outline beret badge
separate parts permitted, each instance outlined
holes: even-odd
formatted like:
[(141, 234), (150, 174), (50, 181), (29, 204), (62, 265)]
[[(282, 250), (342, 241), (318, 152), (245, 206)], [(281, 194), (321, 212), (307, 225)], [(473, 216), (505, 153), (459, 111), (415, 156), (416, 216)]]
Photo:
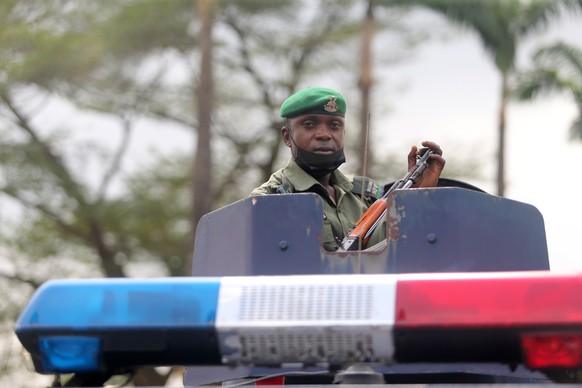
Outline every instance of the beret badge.
[(334, 96), (329, 96), (328, 100), (326, 104), (323, 109), (327, 112), (337, 112), (337, 106), (336, 97)]

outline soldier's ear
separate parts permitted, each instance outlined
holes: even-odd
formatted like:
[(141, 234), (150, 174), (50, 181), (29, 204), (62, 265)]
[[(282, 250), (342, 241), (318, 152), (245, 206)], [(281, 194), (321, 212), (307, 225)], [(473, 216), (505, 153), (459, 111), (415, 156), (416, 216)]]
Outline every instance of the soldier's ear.
[(283, 139), (284, 143), (287, 147), (291, 147), (290, 131), (289, 128), (290, 127), (284, 126), (281, 129), (281, 135)]

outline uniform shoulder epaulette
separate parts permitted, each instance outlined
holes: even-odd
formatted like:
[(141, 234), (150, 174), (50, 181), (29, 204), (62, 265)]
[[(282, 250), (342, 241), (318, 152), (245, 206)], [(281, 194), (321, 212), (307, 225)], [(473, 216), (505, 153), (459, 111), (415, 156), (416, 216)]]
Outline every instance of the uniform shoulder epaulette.
[(352, 193), (358, 195), (362, 195), (373, 199), (377, 199), (381, 197), (382, 193), (383, 187), (371, 178), (363, 176), (354, 176), (352, 182), (353, 186)]

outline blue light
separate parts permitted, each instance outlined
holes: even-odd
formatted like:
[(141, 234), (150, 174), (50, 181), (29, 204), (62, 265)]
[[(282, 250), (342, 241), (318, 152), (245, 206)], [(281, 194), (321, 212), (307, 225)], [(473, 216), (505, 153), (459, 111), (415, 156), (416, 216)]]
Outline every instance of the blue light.
[(119, 328), (160, 327), (188, 327), (213, 326), (216, 316), (220, 278), (181, 278), (135, 279), (121, 278), (111, 279), (53, 280), (40, 287), (18, 319), (15, 331), (20, 332), (30, 330), (53, 328), (73, 328), (81, 330), (112, 327)]
[[(131, 365), (148, 364), (154, 359), (161, 361), (173, 357), (186, 362), (192, 357), (188, 347), (202, 343), (210, 354), (217, 354), (214, 334), (220, 284), (220, 278), (183, 278), (134, 279), (124, 278), (61, 280), (49, 281), (39, 288), (17, 321), (15, 331), (23, 345), (31, 354), (36, 370), (41, 373), (70, 373), (99, 371), (108, 361), (108, 357), (122, 351)], [(185, 340), (180, 342), (181, 335), (186, 335)], [(173, 346), (176, 351), (167, 350)], [(202, 342), (196, 342), (200, 337)]]
[(58, 336), (39, 337), (39, 345), (41, 361), (44, 371), (55, 373), (73, 371), (77, 372), (96, 371), (99, 369), (100, 350), (100, 339), (88, 337)]

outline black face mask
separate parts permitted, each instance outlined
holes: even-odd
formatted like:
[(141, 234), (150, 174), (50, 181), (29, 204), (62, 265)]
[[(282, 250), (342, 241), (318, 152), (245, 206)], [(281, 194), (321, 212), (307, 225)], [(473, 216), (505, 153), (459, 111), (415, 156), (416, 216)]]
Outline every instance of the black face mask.
[(318, 179), (334, 171), (342, 164), (346, 161), (343, 148), (330, 154), (322, 154), (305, 150), (297, 146), (292, 137), (290, 136), (291, 140), (295, 146), (296, 150), (295, 161), (301, 168), (315, 178)]

